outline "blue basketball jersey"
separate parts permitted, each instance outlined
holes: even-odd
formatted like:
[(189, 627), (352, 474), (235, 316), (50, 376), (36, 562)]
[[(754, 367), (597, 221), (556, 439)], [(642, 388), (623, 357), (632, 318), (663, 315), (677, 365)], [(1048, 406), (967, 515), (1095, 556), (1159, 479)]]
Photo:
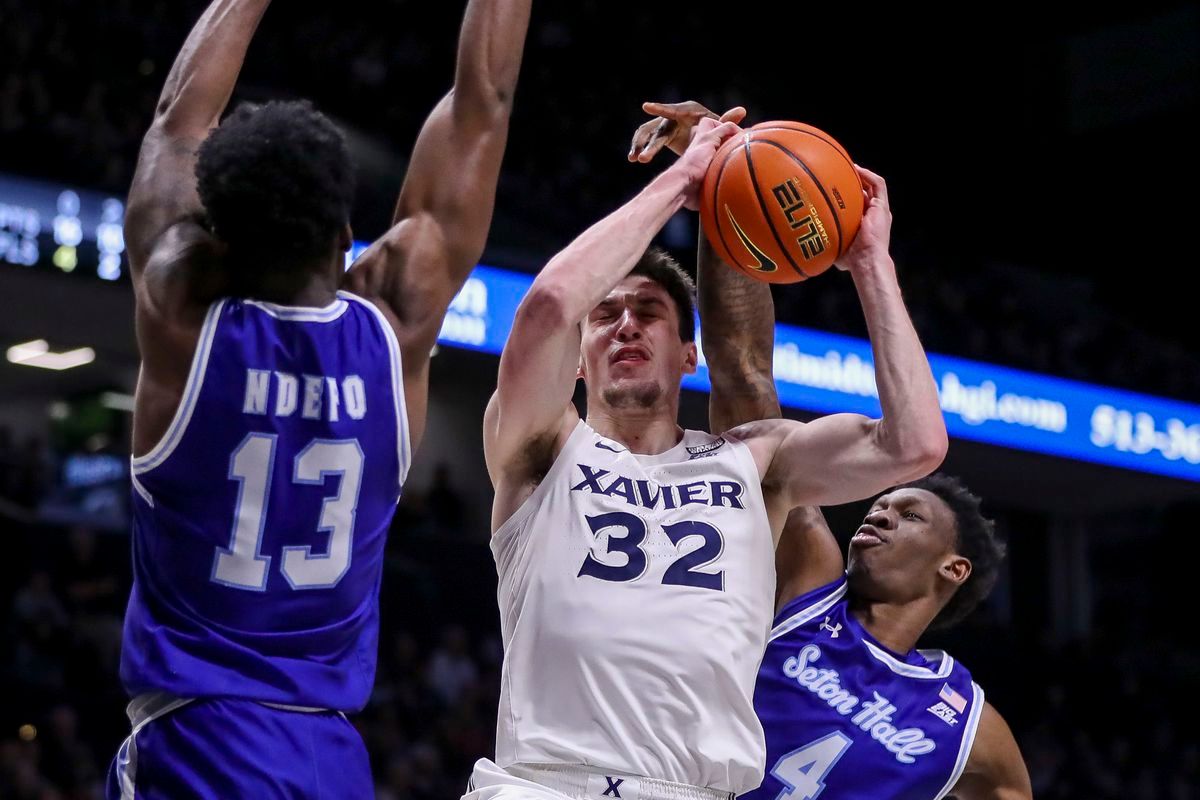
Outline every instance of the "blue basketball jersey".
[(410, 459), (399, 348), (394, 332), (375, 305), (341, 291), (336, 302), (319, 310), (228, 298), (214, 303), (207, 313), (182, 400), (166, 434), (150, 453), (133, 459), (133, 586), (125, 621), (120, 677), (131, 696), (160, 691), (180, 697), (229, 697), (335, 710), (357, 710), (365, 704), (374, 680), (378, 630), (378, 594), (386, 536)]
[(741, 797), (757, 800), (931, 800), (943, 798), (955, 785), (966, 763), (984, 704), (983, 692), (972, 680), (969, 672), (942, 651), (920, 650), (903, 655), (891, 652), (871, 637), (848, 609), (846, 577), (792, 601), (778, 614), (760, 670), (754, 705), (764, 728), (767, 746), (766, 776), (760, 788)]

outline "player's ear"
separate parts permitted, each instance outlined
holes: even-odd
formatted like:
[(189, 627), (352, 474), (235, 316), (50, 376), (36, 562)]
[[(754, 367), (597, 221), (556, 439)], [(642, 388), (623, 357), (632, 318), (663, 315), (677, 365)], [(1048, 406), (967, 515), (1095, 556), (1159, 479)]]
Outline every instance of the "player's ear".
[(698, 351), (695, 342), (687, 342), (685, 345), (683, 369), (683, 374), (693, 374), (697, 371), (698, 357)]
[(350, 224), (348, 222), (343, 225), (339, 235), (339, 247), (342, 252), (347, 252), (352, 248), (353, 242), (353, 236)]
[(945, 558), (939, 568), (939, 574), (957, 587), (965, 583), (972, 571), (971, 561), (962, 555), (952, 554)]

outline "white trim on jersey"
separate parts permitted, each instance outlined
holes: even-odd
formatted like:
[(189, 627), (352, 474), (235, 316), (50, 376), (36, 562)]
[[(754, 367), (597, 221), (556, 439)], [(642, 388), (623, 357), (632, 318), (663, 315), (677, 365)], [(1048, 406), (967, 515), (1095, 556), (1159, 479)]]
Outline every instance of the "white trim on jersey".
[(132, 486), (149, 506), (153, 508), (155, 504), (153, 497), (140, 481), (137, 477), (137, 475), (131, 472), (130, 478)]
[(843, 580), (839, 586), (828, 595), (814, 602), (773, 627), (769, 635), (768, 643), (811, 621), (818, 616), (825, 614), (834, 605), (845, 596), (849, 585)]
[(344, 290), (339, 290), (339, 297), (348, 298), (365, 306), (375, 317), (380, 324), (391, 356), (392, 382), (398, 438), (399, 478), (399, 490), (403, 487), (411, 462), (411, 443), (409, 432), (406, 403), (404, 392), (403, 369), (401, 349), (394, 330), (383, 312), (371, 301)]
[(178, 698), (162, 693), (151, 693), (136, 697), (128, 704), (127, 713), (133, 726), (131, 733), (120, 747), (117, 756), (117, 772), (118, 786), (121, 791), (121, 800), (135, 800), (136, 795), (135, 786), (137, 762), (136, 736), (148, 723), (192, 702), (194, 698)]
[(863, 638), (864, 643), (872, 655), (891, 669), (895, 673), (908, 677), (919, 679), (943, 679), (949, 676), (953, 669), (954, 659), (948, 654), (939, 650), (927, 650), (919, 651), (921, 655), (931, 660), (936, 656), (941, 655), (941, 663), (936, 671), (931, 669), (906, 663), (897, 659), (889, 653)]
[(972, 749), (982, 711), (985, 704), (984, 693), (981, 687), (972, 681), (973, 697), (973, 704), (964, 729), (955, 766), (947, 782), (943, 788), (933, 800), (941, 800), (952, 790), (964, 771)]
[(328, 322), (336, 320), (344, 313), (348, 306), (344, 299), (340, 298), (323, 307), (290, 306), (249, 299), (241, 301), (246, 305), (257, 308), (275, 318), (285, 321), (314, 322)]
[(131, 472), (136, 475), (143, 474), (162, 464), (171, 454), (181, 441), (189, 423), (200, 394), (219, 318), (227, 300), (222, 298), (210, 306), (203, 324), (181, 400), (174, 417), (162, 439), (145, 455), (131, 458)]

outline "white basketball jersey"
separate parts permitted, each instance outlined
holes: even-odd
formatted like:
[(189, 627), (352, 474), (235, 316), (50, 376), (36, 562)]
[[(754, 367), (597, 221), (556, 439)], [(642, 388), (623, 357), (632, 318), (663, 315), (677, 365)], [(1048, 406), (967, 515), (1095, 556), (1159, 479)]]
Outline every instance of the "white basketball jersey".
[(675, 447), (659, 455), (636, 455), (580, 422), (538, 488), (491, 539), (499, 575), (498, 594), (505, 650), (497, 736), (497, 764), (546, 763), (580, 765), (737, 793), (758, 787), (764, 773), (765, 739), (751, 700), (772, 617), (775, 580), (773, 542), (756, 467), (749, 449), (738, 440), (689, 430)]

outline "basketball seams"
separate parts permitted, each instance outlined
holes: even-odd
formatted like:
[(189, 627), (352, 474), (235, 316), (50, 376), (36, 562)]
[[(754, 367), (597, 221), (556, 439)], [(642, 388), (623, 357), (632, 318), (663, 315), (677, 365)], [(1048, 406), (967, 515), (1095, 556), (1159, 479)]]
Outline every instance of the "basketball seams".
[(766, 138), (757, 141), (770, 145), (781, 151), (799, 165), (808, 176), (826, 204), (837, 230), (838, 238), (837, 257), (844, 255), (843, 247), (845, 243), (840, 217), (825, 188), (811, 168), (796, 154), (782, 144)]
[(718, 169), (716, 178), (712, 183), (711, 221), (722, 246), (725, 251), (724, 255), (728, 264), (737, 268), (743, 272), (747, 272), (733, 254), (732, 248), (728, 244), (721, 223), (721, 216), (718, 211), (717, 201), (722, 177), (727, 166), (739, 148), (735, 146), (726, 153)]
[(760, 127), (756, 126), (751, 130), (766, 132), (778, 130), (782, 130), (809, 135), (831, 146), (846, 162), (853, 170), (854, 164), (847, 151), (837, 142), (814, 131), (801, 128), (788, 127), (782, 124), (776, 123), (769, 127)]
[(768, 226), (777, 245), (790, 266), (805, 280), (809, 277), (808, 273), (798, 265), (780, 236), (772, 219), (766, 201), (763, 197), (754, 166), (751, 151), (751, 145), (760, 140), (751, 136), (743, 144), (747, 166), (755, 198), (758, 200), (762, 215)]

